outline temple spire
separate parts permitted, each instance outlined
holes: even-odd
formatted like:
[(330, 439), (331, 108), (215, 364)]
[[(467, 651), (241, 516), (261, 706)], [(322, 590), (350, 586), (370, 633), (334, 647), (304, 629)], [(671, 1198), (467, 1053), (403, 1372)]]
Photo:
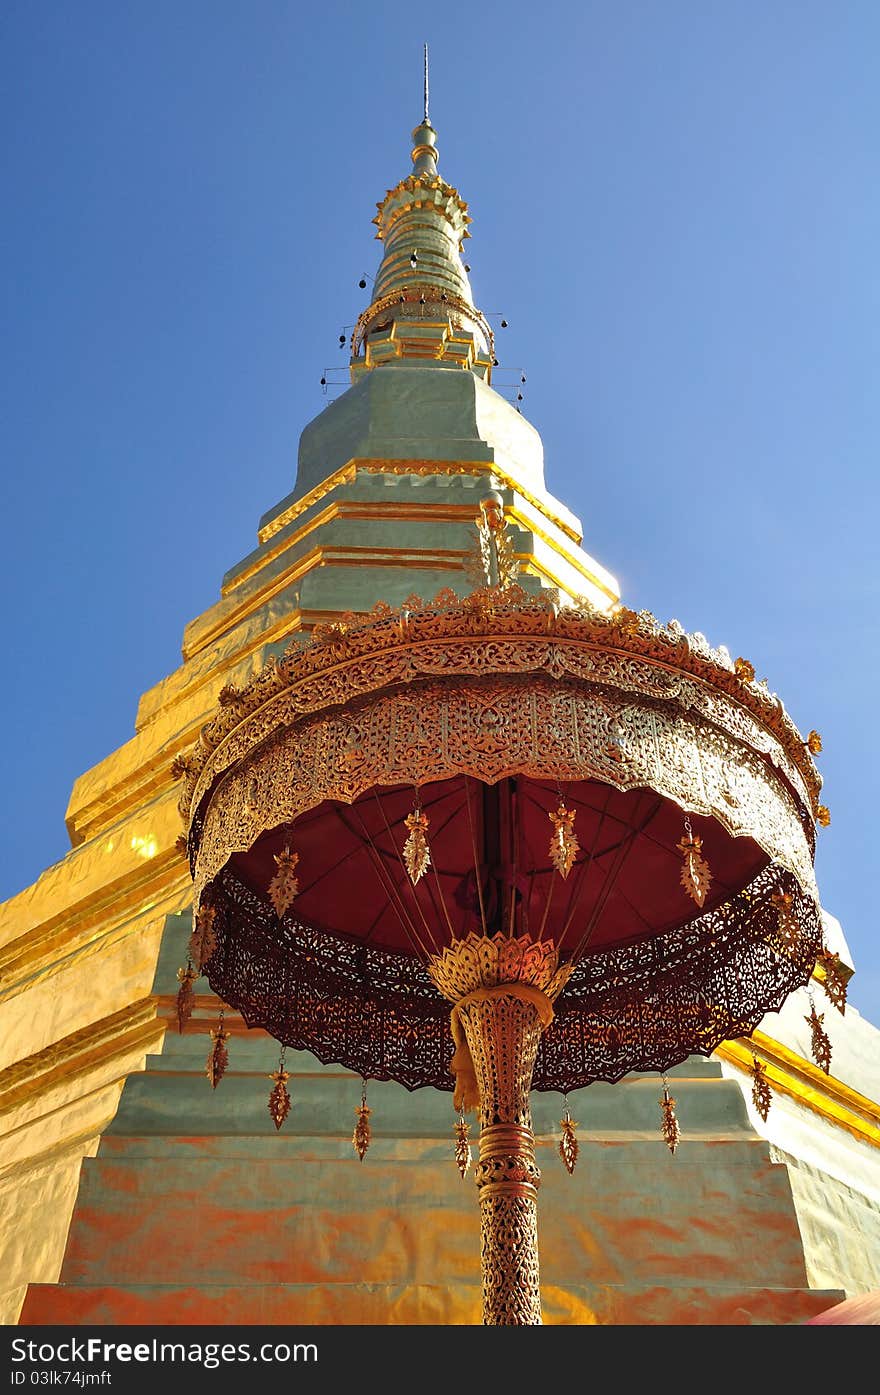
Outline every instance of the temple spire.
[(423, 52), (423, 120), (412, 132), (412, 171), (377, 204), (377, 235), (385, 251), (374, 281), (371, 303), (359, 317), (352, 336), (352, 378), (380, 364), (400, 359), (463, 366), (491, 379), (495, 345), (489, 324), (475, 306), (462, 251), (471, 219), (464, 199), (438, 173), (437, 135), (430, 122), (428, 43)]

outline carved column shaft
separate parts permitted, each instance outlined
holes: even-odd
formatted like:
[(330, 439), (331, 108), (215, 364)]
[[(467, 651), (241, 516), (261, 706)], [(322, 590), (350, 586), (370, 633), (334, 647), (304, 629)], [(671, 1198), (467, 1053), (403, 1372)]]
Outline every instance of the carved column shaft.
[(537, 1192), (541, 1176), (536, 1164), (529, 1100), (532, 1076), (541, 1034), (540, 1016), (534, 1006), (512, 995), (462, 1004), (460, 1012), (481, 1096), (479, 1158), (475, 1173), (481, 1212), (481, 1254), (484, 1325), (541, 1325), (537, 1222)]

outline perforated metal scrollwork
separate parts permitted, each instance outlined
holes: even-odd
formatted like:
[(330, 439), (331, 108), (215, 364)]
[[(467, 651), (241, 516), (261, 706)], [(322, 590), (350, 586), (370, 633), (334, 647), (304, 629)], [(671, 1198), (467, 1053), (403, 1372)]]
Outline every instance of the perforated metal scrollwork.
[(532, 1075), (541, 1035), (539, 1014), (532, 1004), (504, 994), (492, 998), (467, 1001), (459, 1008), (480, 1091), (480, 1120), (479, 1161), (475, 1170), (481, 1213), (481, 1254), (483, 1289), (483, 1323), (489, 1325), (536, 1325), (541, 1323), (537, 1226), (537, 1192), (541, 1174), (536, 1166), (529, 1100)]
[[(617, 1081), (630, 1071), (665, 1070), (694, 1054), (708, 1055), (724, 1039), (750, 1035), (766, 1012), (778, 1010), (790, 992), (808, 982), (823, 941), (818, 909), (789, 872), (771, 864), (737, 897), (678, 928), (645, 941), (585, 955), (575, 967), (555, 1004), (556, 1018), (541, 1039), (532, 1088), (571, 1091), (591, 1080)], [(429, 1085), (449, 1091), (454, 1087), (449, 1065), (453, 1052), (448, 1006), (420, 960), (309, 925), (290, 910), (282, 918), (227, 870), (210, 887), (218, 945), (204, 969), (214, 990), (253, 1026), (263, 1027), (280, 1041), (373, 1079), (395, 1079), (410, 1089)], [(774, 895), (788, 892), (798, 931), (792, 946), (782, 944)]]

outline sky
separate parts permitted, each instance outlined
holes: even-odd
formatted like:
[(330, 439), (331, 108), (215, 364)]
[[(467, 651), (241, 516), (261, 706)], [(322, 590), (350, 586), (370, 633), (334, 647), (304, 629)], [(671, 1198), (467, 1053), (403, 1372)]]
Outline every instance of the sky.
[(508, 382), (525, 372), (523, 410), (544, 437), (547, 487), (583, 520), (585, 547), (617, 577), (627, 604), (679, 622), (752, 661), (804, 733), (817, 727), (831, 827), (820, 831), (816, 868), (824, 906), (841, 921), (857, 966), (849, 1001), (880, 1025), (880, 949), (875, 932), (878, 638), (878, 532), (880, 182), (878, 172), (880, 7), (872, 0), (659, 0), (426, 7), (256, 0), (5, 1), (0, 16), (2, 362), (0, 368), (3, 624), (0, 900), (21, 890), (68, 850), (64, 814), (74, 779), (132, 736), (138, 696), (179, 664), (183, 626), (218, 599), (222, 574), (255, 546), (259, 516), (293, 488), (299, 432), (326, 404), (319, 378), (342, 378), (338, 337), (365, 305), (357, 280), (376, 271), (375, 202), (409, 170), (410, 131), (420, 118), (422, 42), (431, 45), (431, 108), (443, 174), (471, 204), (469, 256), (475, 301), (492, 318)]

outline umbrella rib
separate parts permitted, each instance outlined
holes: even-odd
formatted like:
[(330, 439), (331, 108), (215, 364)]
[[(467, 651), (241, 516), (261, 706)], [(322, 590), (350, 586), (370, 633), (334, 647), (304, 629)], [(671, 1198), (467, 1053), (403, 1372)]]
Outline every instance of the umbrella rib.
[[(346, 861), (358, 854), (360, 848), (356, 846), (342, 856), (334, 863), (326, 868), (306, 884), (304, 883), (299, 894), (301, 896), (314, 890), (324, 880), (339, 871)], [(345, 828), (351, 833), (355, 832), (342, 816), (338, 806), (334, 806), (334, 810)]]
[(606, 875), (606, 881), (588, 921), (583, 935), (576, 949), (575, 958), (579, 957), (589, 940), (607, 903), (624, 863), (638, 836), (656, 814), (663, 802), (661, 798), (658, 798), (639, 826), (632, 829), (629, 837), (622, 842), (612, 867)]
[(475, 831), (473, 821), (468, 776), (463, 776), (471, 841), (473, 854), (474, 868), (483, 932), (484, 936), (488, 936), (488, 931), (480, 871), (477, 852)]
[[(404, 904), (363, 820), (357, 807), (353, 805), (352, 810), (359, 822), (380, 881), (386, 892), (390, 894), (391, 901), (405, 934), (424, 956), (428, 958), (428, 953), (406, 911)], [(340, 817), (343, 823), (348, 825), (340, 810)]]
[(572, 886), (565, 914), (563, 929), (559, 939), (560, 948), (585, 890), (589, 871), (596, 855), (596, 847), (613, 793), (612, 787), (608, 786), (606, 790), (605, 802), (600, 811), (593, 808), (592, 812), (598, 812), (600, 816), (595, 829), (590, 847), (586, 857), (582, 859), (579, 865), (579, 872), (576, 885)]
[(427, 935), (433, 946), (433, 954), (439, 953), (439, 948), (433, 934), (420, 905), (401, 853), (397, 846), (383, 806), (377, 792), (374, 787), (373, 794), (381, 814), (392, 846), (398, 858), (402, 872)]

